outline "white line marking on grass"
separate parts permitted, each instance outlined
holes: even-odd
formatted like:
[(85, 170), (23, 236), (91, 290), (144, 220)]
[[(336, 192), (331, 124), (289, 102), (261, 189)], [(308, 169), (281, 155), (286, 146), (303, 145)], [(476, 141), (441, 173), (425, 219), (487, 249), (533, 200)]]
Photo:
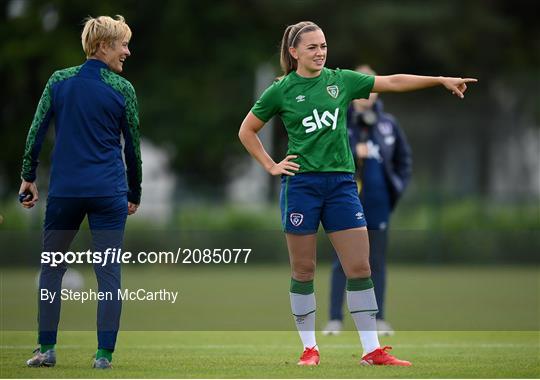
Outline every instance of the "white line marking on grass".
[[(468, 347), (481, 348), (508, 348), (531, 347), (540, 347), (540, 344), (508, 343), (439, 343), (417, 344), (408, 344), (404, 343), (402, 344), (396, 344), (395, 347), (420, 348), (464, 348)], [(205, 348), (214, 349), (212, 348), (221, 349), (227, 348), (260, 347), (260, 344), (233, 344), (229, 345), (225, 344), (209, 344), (205, 345), (189, 345), (189, 347)], [(355, 348), (360, 347), (360, 344), (321, 344), (325, 347), (334, 348)], [(278, 345), (265, 345), (265, 347), (272, 348), (297, 348), (299, 345), (284, 345), (280, 344)]]
[[(401, 344), (393, 344), (394, 347), (405, 348), (536, 348), (540, 347), (540, 344), (507, 343), (466, 343), (468, 344), (460, 343), (441, 343), (419, 344), (410, 344), (405, 343)], [(332, 348), (354, 348), (359, 347), (359, 345), (353, 344), (324, 344), (321, 346)]]
[[(472, 343), (468, 344), (460, 343), (442, 343), (420, 344), (410, 344), (404, 343), (392, 345), (397, 348), (488, 348), (540, 348), (540, 344), (508, 343)], [(204, 345), (198, 344), (192, 345), (180, 342), (178, 345), (147, 345), (148, 348), (171, 349), (171, 350), (180, 349), (185, 350), (194, 349), (201, 349), (216, 350), (237, 348), (238, 349), (256, 349), (262, 346), (259, 344), (208, 344)], [(360, 348), (360, 344), (322, 344), (322, 348), (339, 349), (355, 349)], [(34, 349), (37, 345), (0, 345), (0, 349)], [(298, 345), (281, 345), (265, 345), (265, 349), (293, 349), (298, 348)], [(59, 345), (57, 349), (72, 349), (85, 348), (88, 346), (78, 345)], [(130, 346), (124, 346), (120, 350), (129, 350)]]
[[(469, 343), (471, 344), (455, 343), (413, 344), (394, 344), (393, 346), (397, 348), (540, 348), (540, 344), (506, 343)], [(151, 345), (146, 347), (166, 349), (206, 349), (210, 350), (217, 349), (231, 349), (235, 348), (242, 349), (256, 349), (262, 346), (259, 344), (207, 344), (203, 345), (199, 344), (192, 345), (183, 343), (179, 343), (178, 345)], [(360, 344), (326, 344), (322, 343), (321, 348), (348, 349), (353, 349), (360, 348)], [(265, 349), (293, 349), (298, 348), (298, 345), (281, 345), (264, 345)]]
[(540, 344), (509, 343), (466, 343), (468, 344), (460, 343), (434, 343), (432, 344), (424, 344), (420, 345), (410, 344), (399, 344), (398, 347), (424, 348), (486, 348), (511, 348), (540, 347)]

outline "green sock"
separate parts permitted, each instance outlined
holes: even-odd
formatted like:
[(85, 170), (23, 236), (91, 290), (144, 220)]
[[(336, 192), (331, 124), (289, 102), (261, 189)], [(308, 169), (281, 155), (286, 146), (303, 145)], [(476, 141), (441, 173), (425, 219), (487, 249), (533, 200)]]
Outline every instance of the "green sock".
[(112, 355), (113, 351), (112, 350), (104, 349), (98, 349), (96, 353), (96, 360), (101, 358), (105, 358), (110, 362), (112, 362)]
[(54, 349), (55, 347), (55, 345), (54, 344), (50, 345), (46, 345), (42, 344), (40, 346), (40, 351), (41, 353), (45, 353), (47, 351), (51, 349)]

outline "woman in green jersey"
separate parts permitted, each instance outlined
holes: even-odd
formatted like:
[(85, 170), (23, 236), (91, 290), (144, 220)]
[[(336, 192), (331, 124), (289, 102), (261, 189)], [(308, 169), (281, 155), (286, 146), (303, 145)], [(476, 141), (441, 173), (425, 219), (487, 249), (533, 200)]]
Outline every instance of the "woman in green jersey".
[[(468, 83), (477, 81), (471, 78), (431, 77), (400, 74), (385, 76), (371, 76), (348, 70), (333, 70), (325, 68), (327, 48), (324, 32), (313, 22), (302, 22), (286, 27), (281, 46), (281, 65), (285, 75), (268, 87), (242, 122), (239, 133), (240, 140), (251, 155), (272, 175), (282, 175), (281, 202), (282, 222), (289, 252), (292, 274), (290, 293), (292, 311), (304, 348), (299, 365), (318, 365), (320, 358), (315, 338), (315, 301), (313, 283), (316, 259), (316, 232), (321, 222), (340, 259), (347, 278), (347, 304), (359, 333), (364, 352), (360, 363), (366, 365), (391, 365), (410, 366), (410, 362), (397, 359), (388, 353), (389, 347), (380, 347), (377, 335), (375, 316), (378, 310), (373, 289), (369, 264), (369, 246), (366, 224), (353, 175), (355, 168), (348, 141), (346, 125), (346, 111), (351, 99), (368, 98), (371, 92), (406, 92), (441, 85), (462, 99)], [(277, 163), (266, 152), (257, 134), (268, 120), (277, 113), (281, 118), (289, 136), (287, 157)]]

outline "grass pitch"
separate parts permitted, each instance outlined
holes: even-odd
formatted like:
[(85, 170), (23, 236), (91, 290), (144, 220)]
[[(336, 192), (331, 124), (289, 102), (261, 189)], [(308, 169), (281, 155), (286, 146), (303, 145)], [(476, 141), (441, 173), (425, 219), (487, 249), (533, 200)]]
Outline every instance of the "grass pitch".
[[(121, 327), (112, 371), (97, 371), (90, 368), (96, 344), (95, 321), (95, 303), (79, 304), (72, 302), (63, 302), (57, 350), (58, 364), (53, 368), (26, 368), (25, 363), (35, 347), (36, 304), (35, 269), (1, 269), (0, 274), (0, 378), (536, 378), (540, 377), (539, 273), (536, 267), (390, 267), (389, 277), (387, 317), (399, 331), (394, 337), (381, 339), (381, 344), (394, 346), (393, 355), (413, 362), (413, 367), (363, 367), (359, 365), (361, 352), (358, 335), (353, 331), (351, 318), (346, 315), (345, 326), (348, 330), (337, 336), (327, 337), (317, 334), (321, 354), (321, 365), (315, 369), (296, 366), (302, 348), (290, 314), (288, 295), (289, 267), (281, 265), (249, 267), (171, 269), (167, 267), (125, 267), (123, 273), (124, 286), (167, 287), (180, 289), (181, 299), (176, 305), (136, 302), (124, 304)], [(317, 327), (322, 328), (326, 320), (329, 266), (318, 267), (316, 291), (318, 306)], [(96, 286), (91, 268), (78, 268), (83, 270), (87, 287)]]
[(394, 337), (382, 339), (380, 343), (393, 346), (395, 356), (413, 361), (413, 367), (363, 367), (358, 364), (361, 355), (357, 333), (345, 331), (342, 335), (329, 337), (317, 336), (321, 352), (321, 365), (315, 368), (304, 368), (296, 365), (301, 349), (296, 332), (121, 332), (116, 352), (114, 356), (112, 371), (97, 371), (90, 368), (95, 340), (95, 332), (61, 332), (59, 338), (62, 343), (57, 347), (58, 363), (55, 368), (26, 368), (23, 361), (29, 357), (34, 346), (29, 344), (35, 337), (33, 332), (2, 332), (2, 342), (0, 374), (2, 378), (244, 378), (536, 378), (540, 376), (539, 332), (398, 332)]

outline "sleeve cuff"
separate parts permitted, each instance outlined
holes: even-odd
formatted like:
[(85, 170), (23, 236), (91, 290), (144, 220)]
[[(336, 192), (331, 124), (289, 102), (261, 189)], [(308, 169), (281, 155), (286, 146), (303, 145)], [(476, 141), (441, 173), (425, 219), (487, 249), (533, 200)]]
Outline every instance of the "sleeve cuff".
[(137, 193), (132, 191), (128, 191), (127, 197), (129, 202), (136, 204), (140, 204), (140, 200), (141, 196), (140, 192)]
[(35, 182), (36, 178), (36, 174), (34, 173), (32, 174), (27, 174), (21, 175), (21, 177), (24, 181), (29, 182)]

